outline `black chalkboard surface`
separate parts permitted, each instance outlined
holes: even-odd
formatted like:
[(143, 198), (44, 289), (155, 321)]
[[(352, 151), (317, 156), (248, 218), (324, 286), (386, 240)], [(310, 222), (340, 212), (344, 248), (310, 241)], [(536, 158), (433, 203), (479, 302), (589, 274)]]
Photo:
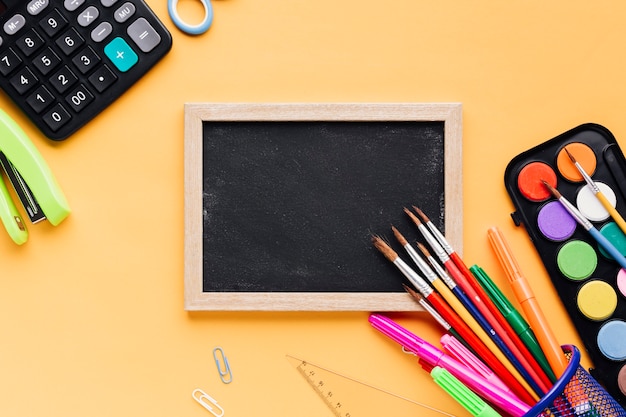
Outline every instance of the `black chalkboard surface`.
[(412, 310), (420, 309), (404, 292), (402, 275), (371, 246), (372, 234), (389, 235), (392, 223), (411, 241), (421, 240), (418, 232), (402, 211), (403, 207), (419, 206), (459, 249), (461, 213), (460, 105), (373, 104), (295, 105), (200, 104), (186, 106), (185, 161), (185, 304), (188, 310)]

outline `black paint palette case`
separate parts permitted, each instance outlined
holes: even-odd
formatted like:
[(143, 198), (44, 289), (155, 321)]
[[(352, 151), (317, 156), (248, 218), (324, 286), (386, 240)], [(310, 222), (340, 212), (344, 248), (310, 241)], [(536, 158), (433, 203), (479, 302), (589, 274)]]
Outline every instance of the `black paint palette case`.
[(622, 254), (626, 255), (626, 236), (593, 193), (565, 151), (565, 147), (598, 185), (609, 202), (622, 216), (626, 217), (626, 161), (612, 133), (604, 127), (596, 124), (583, 124), (518, 155), (508, 165), (505, 172), (505, 186), (516, 210), (512, 216), (518, 226), (523, 224), (542, 260), (556, 290), (577, 330), (594, 365), (591, 373), (623, 407), (626, 403), (626, 272), (603, 250), (583, 227), (577, 224), (573, 218), (551, 194), (541, 180), (547, 181), (578, 209)]

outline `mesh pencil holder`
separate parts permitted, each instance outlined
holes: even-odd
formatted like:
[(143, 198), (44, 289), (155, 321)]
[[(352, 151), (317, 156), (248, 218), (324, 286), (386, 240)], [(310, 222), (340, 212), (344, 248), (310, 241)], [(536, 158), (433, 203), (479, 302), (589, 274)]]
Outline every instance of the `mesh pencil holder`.
[(569, 359), (569, 363), (564, 373), (543, 398), (522, 417), (534, 417), (538, 416), (545, 417), (626, 417), (626, 412), (587, 371), (580, 366), (580, 352), (574, 345), (563, 345), (563, 349)]

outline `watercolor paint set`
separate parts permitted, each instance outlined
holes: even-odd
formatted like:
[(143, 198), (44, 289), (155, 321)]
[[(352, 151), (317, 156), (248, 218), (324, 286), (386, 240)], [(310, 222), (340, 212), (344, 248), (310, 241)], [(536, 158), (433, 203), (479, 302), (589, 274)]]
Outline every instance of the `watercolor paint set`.
[(626, 216), (626, 160), (613, 134), (603, 126), (589, 123), (581, 125), (520, 154), (511, 160), (505, 171), (505, 185), (516, 211), (510, 215), (518, 226), (523, 224), (542, 260), (554, 286), (577, 330), (594, 365), (590, 372), (623, 407), (626, 403), (626, 271), (620, 265), (625, 265), (626, 245), (626, 224), (621, 216)]

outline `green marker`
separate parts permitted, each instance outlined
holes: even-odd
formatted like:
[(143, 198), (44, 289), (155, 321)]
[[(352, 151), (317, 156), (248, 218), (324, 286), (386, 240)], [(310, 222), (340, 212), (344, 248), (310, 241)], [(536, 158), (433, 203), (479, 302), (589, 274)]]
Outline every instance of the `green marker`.
[(436, 365), (430, 373), (434, 381), (448, 393), (452, 397), (475, 417), (501, 417), (501, 415), (497, 412), (477, 395), (468, 388), (450, 373), (446, 370)]
[(518, 312), (490, 278), (483, 269), (476, 265), (469, 268), (489, 297), (528, 349), (553, 384), (557, 379), (548, 362), (546, 357), (529, 325), (519, 312)]

